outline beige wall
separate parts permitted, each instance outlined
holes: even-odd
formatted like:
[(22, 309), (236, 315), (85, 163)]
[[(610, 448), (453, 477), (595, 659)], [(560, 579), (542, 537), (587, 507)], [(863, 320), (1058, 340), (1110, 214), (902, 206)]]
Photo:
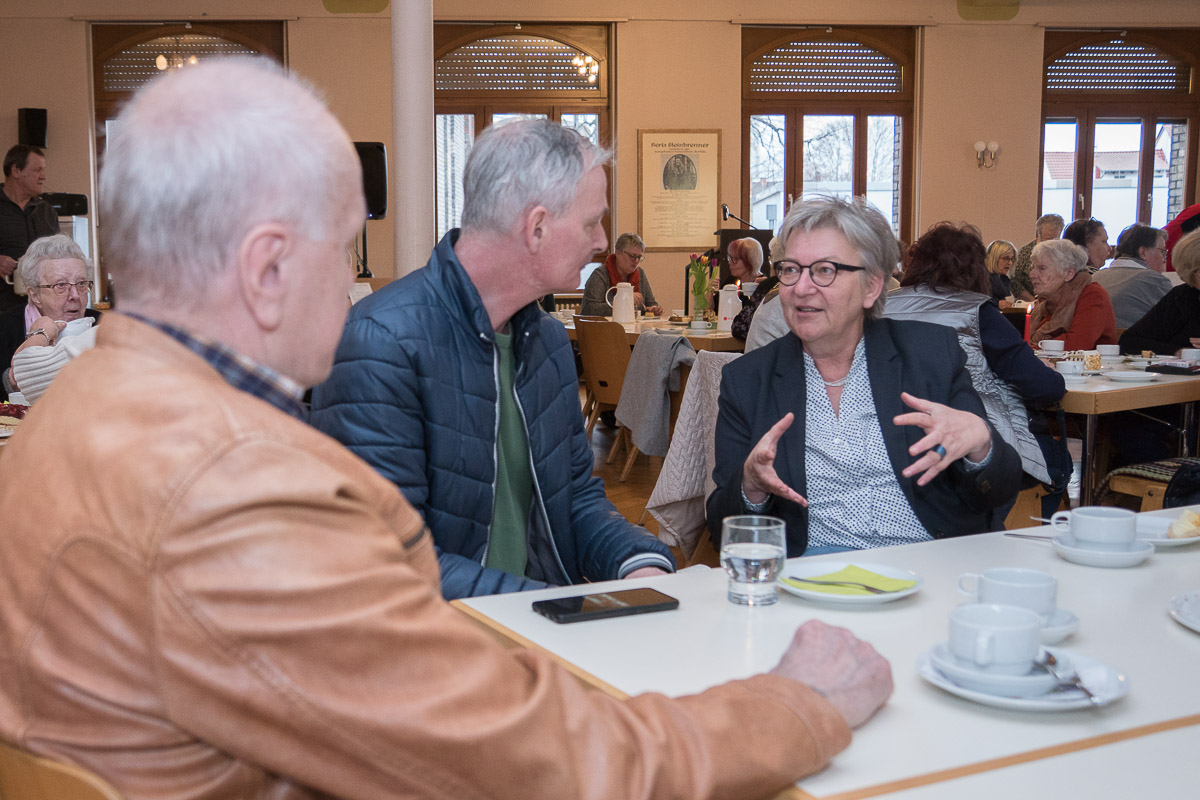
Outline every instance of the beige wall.
[[(436, 19), (537, 21), (616, 20), (615, 171), (614, 232), (637, 226), (636, 139), (638, 128), (718, 128), (722, 131), (721, 199), (738, 209), (741, 195), (740, 26), (733, 23), (903, 24), (920, 26), (916, 199), (918, 231), (940, 219), (965, 219), (980, 226), (985, 237), (1026, 241), (1037, 206), (1041, 40), (1044, 26), (1123, 26), (1131, 23), (1131, 4), (1122, 0), (1027, 0), (1013, 21), (967, 24), (958, 16), (956, 0), (861, 0), (836, 5), (825, 0), (746, 0), (734, 5), (725, 0), (612, 0), (602, 5), (574, 0), (434, 0)], [(16, 139), (16, 107), (45, 107), (49, 110), (50, 184), (54, 190), (92, 193), (88, 19), (180, 19), (204, 14), (210, 17), (287, 19), (290, 64), (322, 90), (354, 139), (384, 141), (391, 148), (390, 15), (330, 15), (319, 0), (206, 0), (0, 0), (0, 60), (6, 80), (0, 82), (0, 144)], [(1143, 0), (1135, 5), (1138, 25), (1200, 27), (1200, 3), (1195, 0)], [(646, 267), (665, 306), (678, 307), (683, 301), (682, 266), (685, 254), (651, 254)], [(394, 244), (391, 222), (372, 222), (368, 232), (373, 270), (380, 275), (392, 274)], [(1002, 149), (996, 170), (977, 170), (972, 143), (978, 139), (999, 141)]]

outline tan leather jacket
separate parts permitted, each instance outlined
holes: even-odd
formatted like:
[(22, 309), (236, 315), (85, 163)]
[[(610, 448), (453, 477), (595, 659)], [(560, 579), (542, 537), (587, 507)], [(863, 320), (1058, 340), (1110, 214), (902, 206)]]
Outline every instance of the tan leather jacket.
[(675, 701), (651, 694), (623, 702), (584, 688), (541, 653), (505, 650), (439, 597), (436, 559), (421, 520), (392, 485), (333, 440), (225, 383), (203, 360), (151, 327), (114, 313), (99, 330), (97, 347), (67, 367), (0, 454), (0, 737), (29, 750), (91, 769), (116, 785), (127, 798), (535, 798), (752, 797), (767, 794), (820, 767), (850, 740), (838, 713), (815, 693), (788, 680), (764, 675)]

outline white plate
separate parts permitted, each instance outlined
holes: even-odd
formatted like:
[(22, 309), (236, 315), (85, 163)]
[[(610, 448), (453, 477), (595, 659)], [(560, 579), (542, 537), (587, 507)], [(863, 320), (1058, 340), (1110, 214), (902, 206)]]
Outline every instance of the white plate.
[(859, 561), (844, 561), (836, 562), (808, 559), (802, 561), (786, 563), (782, 577), (812, 578), (837, 572), (851, 565), (890, 578), (916, 581), (915, 585), (907, 589), (881, 594), (857, 595), (838, 595), (798, 588), (779, 580), (779, 589), (805, 599), (821, 603), (841, 605), (876, 605), (895, 601), (913, 594), (920, 590), (924, 582), (916, 573), (885, 565)]
[(1060, 653), (1074, 664), (1083, 682), (1099, 701), (1095, 705), (1081, 690), (1068, 689), (1034, 697), (1016, 698), (970, 690), (958, 685), (937, 671), (928, 652), (922, 655), (917, 662), (917, 672), (923, 679), (937, 687), (962, 698), (985, 705), (1000, 708), (1025, 711), (1061, 711), (1091, 708), (1097, 705), (1107, 705), (1125, 696), (1128, 691), (1128, 679), (1113, 666), (1093, 658), (1071, 652), (1052, 649), (1057, 659)]
[(1043, 644), (1057, 644), (1076, 632), (1079, 627), (1079, 620), (1073, 613), (1058, 607), (1041, 629), (1041, 640)]
[(1193, 591), (1173, 597), (1168, 606), (1171, 617), (1184, 626), (1196, 632), (1200, 632), (1200, 591)]
[(1200, 543), (1200, 536), (1187, 538), (1168, 538), (1166, 534), (1168, 528), (1178, 517), (1139, 515), (1137, 519), (1137, 536), (1138, 540), (1152, 543), (1157, 549), (1180, 547)]
[(1143, 367), (1147, 366), (1151, 363), (1149, 359), (1139, 358), (1128, 358), (1126, 362), (1128, 365), (1138, 367)]
[(1086, 566), (1109, 568), (1120, 568), (1131, 567), (1141, 563), (1154, 552), (1154, 545), (1148, 542), (1138, 540), (1133, 543), (1128, 550), (1103, 550), (1080, 546), (1075, 537), (1069, 534), (1055, 536), (1051, 543), (1058, 554), (1067, 561)]
[(974, 691), (1011, 697), (1027, 697), (1043, 695), (1055, 688), (1058, 680), (1040, 667), (1024, 675), (1006, 675), (989, 673), (973, 667), (963, 666), (949, 650), (947, 644), (942, 643), (935, 646), (927, 653), (935, 669), (961, 687)]
[(1158, 374), (1132, 370), (1114, 370), (1105, 375), (1110, 380), (1118, 382), (1143, 383), (1158, 380)]
[(1089, 376), (1081, 374), (1077, 375), (1062, 374), (1063, 379), (1066, 384), (1082, 384), (1087, 382)]
[(6, 438), (12, 436), (16, 429), (12, 427), (4, 426), (0, 426), (0, 439)]

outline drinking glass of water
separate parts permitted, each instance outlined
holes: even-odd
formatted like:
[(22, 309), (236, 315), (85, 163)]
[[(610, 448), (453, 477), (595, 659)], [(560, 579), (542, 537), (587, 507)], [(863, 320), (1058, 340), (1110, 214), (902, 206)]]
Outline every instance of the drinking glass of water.
[(737, 604), (754, 606), (774, 604), (778, 598), (776, 580), (783, 567), (786, 553), (785, 524), (780, 518), (758, 515), (744, 515), (724, 518), (720, 560), (729, 577), (728, 600)]

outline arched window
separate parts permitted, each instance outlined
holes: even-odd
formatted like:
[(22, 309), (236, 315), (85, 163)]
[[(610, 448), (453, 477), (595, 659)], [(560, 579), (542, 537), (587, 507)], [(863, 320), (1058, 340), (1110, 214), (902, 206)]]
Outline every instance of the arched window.
[(911, 231), (912, 73), (915, 36), (912, 28), (828, 28), (824, 26), (793, 30), (743, 28), (743, 172), (749, 177), (743, 190), (743, 213), (757, 227), (777, 230), (793, 198), (809, 195), (865, 196), (887, 216), (899, 236)]
[(1041, 213), (1058, 213), (1067, 220), (1092, 216), (1104, 222), (1112, 241), (1120, 230), (1136, 221), (1162, 227), (1195, 199), (1196, 129), (1200, 97), (1194, 78), (1200, 59), (1199, 31), (1138, 31), (1118, 32), (1046, 31), (1043, 96), (1043, 152), (1041, 178)]
[(490, 124), (531, 117), (549, 118), (575, 129), (595, 143), (606, 145), (612, 141), (609, 128), (610, 38), (607, 25), (575, 25), (471, 26), (440, 24), (435, 25), (435, 121), (437, 220), (439, 238), (460, 223), (462, 210), (462, 179), (466, 158), (475, 137)]

